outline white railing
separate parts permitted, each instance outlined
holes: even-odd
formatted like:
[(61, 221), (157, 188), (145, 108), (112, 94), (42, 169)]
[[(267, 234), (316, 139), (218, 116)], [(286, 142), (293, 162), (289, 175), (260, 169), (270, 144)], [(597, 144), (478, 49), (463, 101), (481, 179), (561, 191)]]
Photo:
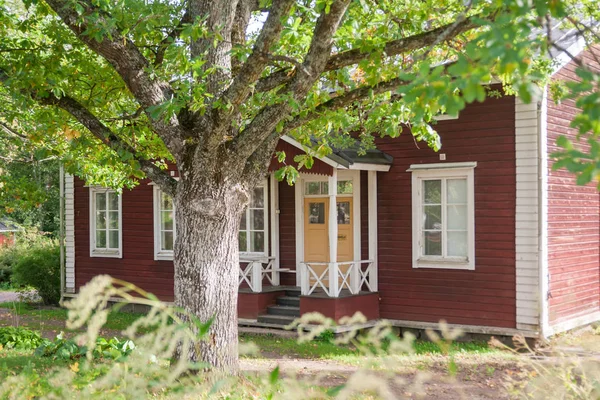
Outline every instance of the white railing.
[(262, 292), (263, 282), (264, 278), (266, 277), (271, 286), (280, 286), (280, 278), (279, 273), (282, 271), (288, 271), (288, 269), (277, 269), (274, 262), (275, 258), (273, 257), (264, 257), (256, 258), (240, 257), (239, 276), (239, 285), (241, 285), (245, 282), (253, 292)]
[(322, 289), (329, 297), (338, 297), (344, 289), (349, 290), (351, 294), (358, 294), (364, 287), (368, 292), (373, 292), (377, 291), (377, 275), (375, 270), (375, 266), (372, 260), (360, 260), (352, 261), (331, 263), (323, 262), (301, 262), (301, 295), (310, 295), (317, 289)]

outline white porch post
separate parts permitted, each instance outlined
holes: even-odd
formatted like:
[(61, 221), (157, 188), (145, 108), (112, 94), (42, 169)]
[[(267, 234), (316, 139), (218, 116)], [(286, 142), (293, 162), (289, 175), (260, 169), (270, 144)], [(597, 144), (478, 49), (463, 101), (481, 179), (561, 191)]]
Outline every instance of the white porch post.
[(370, 269), (369, 278), (369, 285), (372, 291), (378, 291), (378, 259), (377, 248), (378, 244), (377, 241), (378, 236), (377, 231), (377, 171), (368, 171), (368, 239), (369, 259), (373, 262), (368, 268)]
[(270, 213), (271, 247), (271, 256), (274, 257), (273, 264), (272, 282), (273, 286), (280, 286), (280, 274), (279, 270), (280, 268), (279, 245), (279, 206), (278, 183), (273, 172), (269, 177), (270, 189), (270, 194), (269, 209)]
[(252, 261), (247, 268), (252, 268), (251, 274), (252, 278), (252, 290), (258, 293), (262, 292), (262, 263), (259, 261)]
[(329, 286), (330, 296), (334, 297), (338, 297), (338, 279), (337, 248), (338, 235), (337, 212), (337, 169), (333, 167), (333, 172), (331, 178), (330, 176), (328, 181), (329, 193)]

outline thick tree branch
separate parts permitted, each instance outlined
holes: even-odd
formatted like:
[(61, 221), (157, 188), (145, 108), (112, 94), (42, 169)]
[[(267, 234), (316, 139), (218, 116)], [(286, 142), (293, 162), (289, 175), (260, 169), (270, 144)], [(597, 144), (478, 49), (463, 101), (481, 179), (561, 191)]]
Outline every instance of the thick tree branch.
[[(161, 105), (174, 96), (173, 91), (168, 83), (150, 77), (147, 71), (149, 63), (133, 42), (120, 34), (116, 28), (108, 32), (100, 42), (84, 33), (90, 26), (78, 14), (74, 8), (74, 3), (68, 0), (45, 0), (48, 4), (74, 33), (83, 42), (91, 49), (106, 59), (113, 67), (124, 81), (130, 91), (147, 113), (149, 108)], [(183, 143), (183, 133), (175, 115), (167, 121), (161, 118), (155, 120), (148, 116), (154, 130), (163, 140), (171, 152), (176, 156), (182, 151)], [(82, 0), (77, 3), (84, 8), (84, 15), (96, 15), (99, 20), (98, 25), (111, 18), (105, 12), (97, 8), (88, 0)]]
[(120, 139), (111, 129), (104, 124), (86, 108), (74, 99), (67, 97), (63, 97), (59, 98), (51, 94), (47, 97), (41, 98), (34, 95), (34, 99), (43, 105), (49, 105), (56, 106), (66, 111), (70, 114), (80, 123), (84, 126), (98, 139), (114, 151), (124, 150), (132, 154), (136, 160), (140, 163), (141, 170), (164, 191), (173, 197), (176, 191), (177, 183), (169, 174), (162, 170), (151, 161), (138, 156), (134, 148)]
[[(330, 55), (333, 44), (333, 37), (339, 26), (349, 4), (349, 0), (339, 0), (332, 3), (328, 13), (324, 11), (317, 21), (309, 49), (303, 63), (303, 68), (299, 70), (285, 88), (282, 93), (289, 93), (295, 101), (302, 100), (324, 70)], [(249, 157), (256, 151), (262, 152), (259, 147), (272, 132), (280, 121), (286, 117), (293, 110), (291, 105), (288, 101), (284, 100), (279, 103), (263, 108), (248, 126), (234, 140), (231, 147), (243, 157)]]
[[(476, 28), (480, 26), (473, 20), (482, 16), (472, 16), (465, 19), (458, 24), (454, 23), (445, 25), (426, 32), (404, 38), (391, 41), (385, 44), (383, 51), (386, 56), (395, 56), (430, 46), (435, 43), (443, 35), (445, 36), (444, 41), (450, 40), (463, 33)], [(331, 71), (359, 63), (361, 61), (370, 57), (371, 53), (362, 52), (361, 49), (351, 49), (331, 56), (328, 61), (324, 71)], [(291, 80), (296, 72), (290, 69), (286, 69), (277, 71), (266, 77), (260, 79), (256, 86), (256, 90), (261, 92), (270, 90)]]
[(289, 12), (295, 0), (274, 0), (268, 16), (254, 45), (252, 52), (246, 61), (240, 68), (232, 83), (222, 95), (218, 103), (231, 105), (233, 109), (223, 109), (215, 110), (217, 113), (215, 120), (216, 135), (222, 136), (224, 130), (229, 128), (231, 122), (234, 117), (239, 106), (247, 97), (251, 90), (251, 84), (258, 80), (262, 72), (269, 62), (268, 55), (271, 47), (279, 38), (283, 27), (282, 22)]

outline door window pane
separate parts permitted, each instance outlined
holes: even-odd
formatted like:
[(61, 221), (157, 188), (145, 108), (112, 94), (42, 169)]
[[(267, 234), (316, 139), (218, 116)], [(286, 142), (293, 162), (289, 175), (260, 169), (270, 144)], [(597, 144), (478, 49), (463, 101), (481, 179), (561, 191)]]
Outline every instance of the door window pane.
[(321, 182), (307, 182), (305, 185), (305, 194), (310, 195), (316, 195), (321, 194), (320, 183)]
[(263, 187), (259, 187), (255, 188), (251, 196), (250, 207), (253, 208), (264, 208), (264, 191)]
[(309, 213), (308, 220), (310, 224), (325, 224), (325, 202), (310, 202), (309, 205)]
[(264, 210), (262, 209), (253, 209), (251, 210), (250, 211), (250, 229), (253, 230), (264, 230)]
[(258, 231), (256, 232), (251, 232), (250, 240), (251, 250), (253, 252), (263, 252), (264, 250), (264, 232), (260, 232)]
[(242, 252), (246, 252), (247, 250), (247, 232), (245, 231), (241, 231), (240, 230), (238, 240), (239, 238), (239, 251)]
[(340, 194), (352, 194), (353, 192), (353, 182), (350, 180), (346, 180), (344, 181), (338, 181), (337, 186), (337, 193)]
[(350, 211), (350, 202), (337, 202), (337, 218), (338, 224), (350, 224), (351, 222)]

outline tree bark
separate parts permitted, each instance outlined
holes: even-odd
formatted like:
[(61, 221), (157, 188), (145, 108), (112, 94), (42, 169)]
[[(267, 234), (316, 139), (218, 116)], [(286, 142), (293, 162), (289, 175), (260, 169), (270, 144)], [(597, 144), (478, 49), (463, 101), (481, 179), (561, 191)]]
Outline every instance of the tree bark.
[(176, 199), (176, 211), (177, 239), (175, 245), (175, 304), (204, 322), (213, 319), (208, 335), (191, 350), (190, 361), (201, 361), (210, 364), (217, 370), (236, 373), (238, 369), (238, 351), (237, 306), (239, 263), (238, 235), (240, 215), (248, 203), (249, 193), (245, 186), (221, 180), (217, 182), (213, 179), (186, 179), (182, 176)]

